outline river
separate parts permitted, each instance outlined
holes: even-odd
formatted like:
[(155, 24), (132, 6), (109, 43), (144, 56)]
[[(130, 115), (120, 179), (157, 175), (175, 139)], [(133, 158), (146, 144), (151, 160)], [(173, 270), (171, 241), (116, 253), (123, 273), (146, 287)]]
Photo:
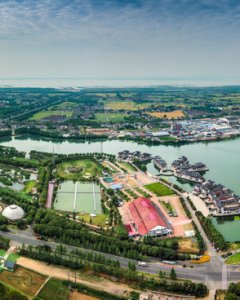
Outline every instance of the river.
[[(7, 141), (0, 140), (1, 145), (13, 147), (20, 151), (30, 152), (32, 150), (44, 152), (52, 152), (64, 154), (91, 152), (98, 152), (102, 151), (106, 153), (116, 154), (120, 151), (125, 150), (136, 151), (136, 150), (162, 156), (170, 166), (171, 162), (182, 155), (188, 157), (191, 163), (199, 162), (199, 161), (204, 163), (209, 167), (209, 171), (205, 174), (205, 178), (212, 179), (219, 183), (223, 184), (234, 191), (235, 193), (240, 194), (240, 138), (229, 140), (205, 143), (196, 143), (178, 146), (168, 146), (164, 145), (154, 146), (141, 145), (133, 142), (113, 140), (114, 141), (96, 142), (88, 142), (82, 143), (76, 142), (48, 140), (29, 138), (19, 139), (13, 138)], [(240, 226), (240, 220), (230, 221), (221, 224), (215, 224), (228, 241), (240, 240), (239, 234)], [(193, 188), (188, 184), (182, 184), (178, 182), (178, 184), (182, 186), (188, 191)], [(148, 170), (153, 173), (156, 171), (152, 164), (149, 163)], [(169, 178), (169, 180), (176, 182), (176, 178)]]

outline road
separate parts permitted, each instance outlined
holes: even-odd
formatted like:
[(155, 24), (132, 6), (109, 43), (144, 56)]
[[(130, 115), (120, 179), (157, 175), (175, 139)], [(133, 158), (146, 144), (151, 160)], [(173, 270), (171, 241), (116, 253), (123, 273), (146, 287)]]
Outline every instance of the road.
[[(211, 289), (223, 288), (222, 278), (223, 280), (223, 275), (224, 274), (226, 282), (234, 281), (238, 281), (240, 277), (240, 266), (227, 266), (223, 264), (220, 265), (217, 256), (211, 260), (211, 263), (200, 265), (194, 265), (191, 267), (189, 266), (185, 268), (180, 264), (174, 265), (175, 270), (178, 278), (191, 280), (204, 283)], [(38, 240), (30, 231), (26, 232), (6, 232), (0, 231), (0, 235), (10, 239), (18, 244), (23, 244), (35, 246), (42, 245), (49, 245), (54, 251), (59, 244), (54, 242), (48, 241)], [(159, 274), (160, 270), (166, 273), (170, 271), (173, 266), (154, 261), (149, 263), (148, 263), (147, 267), (143, 267), (137, 266), (137, 270), (147, 273), (154, 274)], [(122, 267), (128, 267), (129, 261), (137, 263), (136, 261), (127, 258), (115, 256), (110, 254), (100, 253), (108, 258), (114, 259), (119, 261)], [(82, 251), (89, 252), (98, 252), (82, 248), (72, 246), (68, 245), (64, 245), (69, 252), (77, 248)], [(227, 268), (223, 274), (223, 268)]]

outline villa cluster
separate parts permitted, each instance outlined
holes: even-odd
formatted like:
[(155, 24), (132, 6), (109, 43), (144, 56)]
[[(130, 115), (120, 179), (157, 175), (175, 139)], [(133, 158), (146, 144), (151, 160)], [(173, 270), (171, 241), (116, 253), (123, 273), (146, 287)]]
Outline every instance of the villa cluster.
[(139, 151), (129, 152), (131, 151), (125, 150), (123, 151), (118, 153), (118, 158), (123, 161), (128, 161), (130, 162), (136, 160), (142, 161), (146, 161), (151, 160), (152, 157), (151, 154), (147, 153), (142, 153)]
[(214, 215), (232, 215), (239, 214), (240, 212), (240, 198), (236, 195), (229, 189), (220, 184), (215, 183), (214, 181), (208, 180), (201, 184), (196, 186), (193, 192), (193, 193), (197, 195), (203, 200), (204, 200), (209, 209), (210, 212)]
[(183, 156), (178, 159), (172, 162), (172, 169), (174, 173), (174, 175), (178, 178), (188, 180), (190, 181), (199, 183), (204, 181), (205, 180), (203, 176), (199, 173), (202, 172), (204, 172), (208, 170), (207, 166), (204, 164), (200, 162), (194, 164), (190, 164), (188, 159), (184, 156)]

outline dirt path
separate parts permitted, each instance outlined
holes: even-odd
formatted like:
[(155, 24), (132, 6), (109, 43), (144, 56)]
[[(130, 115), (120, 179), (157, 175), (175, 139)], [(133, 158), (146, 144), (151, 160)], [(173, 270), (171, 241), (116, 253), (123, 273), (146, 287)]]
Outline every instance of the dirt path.
[[(20, 257), (17, 262), (18, 265), (25, 267), (29, 269), (48, 276), (53, 277), (64, 280), (68, 280), (69, 277), (71, 281), (74, 281), (75, 271), (62, 267), (58, 267), (53, 265), (47, 265), (46, 263), (38, 261), (23, 257)], [(127, 285), (113, 282), (103, 278), (98, 278), (98, 280), (91, 278), (91, 281), (78, 278), (75, 280), (79, 283), (101, 290), (103, 290), (109, 293), (113, 294), (122, 295), (120, 296), (126, 295), (126, 292), (130, 292), (134, 290)]]

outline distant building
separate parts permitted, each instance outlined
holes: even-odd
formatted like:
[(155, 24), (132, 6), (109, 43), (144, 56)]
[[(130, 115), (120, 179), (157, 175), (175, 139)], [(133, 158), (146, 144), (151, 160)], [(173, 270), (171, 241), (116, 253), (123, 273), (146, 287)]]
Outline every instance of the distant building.
[(132, 221), (128, 224), (126, 226), (130, 236), (136, 236), (138, 235), (143, 236), (147, 235), (156, 236), (163, 236), (172, 233), (172, 230), (168, 226), (165, 221), (151, 201), (148, 199), (143, 197), (139, 197), (131, 203), (129, 205), (129, 211)]

